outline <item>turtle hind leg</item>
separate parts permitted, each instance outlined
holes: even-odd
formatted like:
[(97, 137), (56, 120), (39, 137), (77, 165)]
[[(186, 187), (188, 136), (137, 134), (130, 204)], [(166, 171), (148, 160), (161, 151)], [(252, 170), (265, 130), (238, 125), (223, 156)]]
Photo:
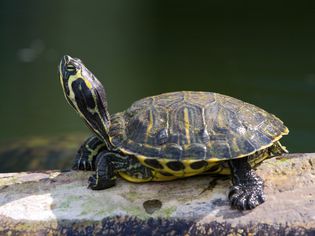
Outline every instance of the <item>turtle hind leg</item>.
[(96, 167), (96, 173), (89, 178), (89, 188), (96, 190), (106, 189), (111, 187), (115, 185), (116, 177), (116, 173), (119, 173), (123, 177), (128, 180), (134, 182), (145, 182), (152, 179), (152, 170), (142, 165), (136, 158), (132, 156), (124, 155), (122, 153), (111, 151), (103, 151), (97, 156), (95, 161)]
[(104, 151), (106, 147), (105, 143), (96, 136), (91, 136), (81, 145), (76, 155), (74, 163), (72, 169), (77, 170), (95, 170), (95, 163), (96, 157), (100, 152)]
[(248, 162), (248, 158), (246, 156), (245, 158), (241, 158), (229, 161), (229, 165), (231, 169), (233, 186), (231, 188), (229, 194), (229, 198), (231, 202), (232, 207), (236, 208), (240, 210), (248, 210), (252, 209), (261, 204), (265, 201), (264, 194), (264, 184), (262, 179), (257, 175)]

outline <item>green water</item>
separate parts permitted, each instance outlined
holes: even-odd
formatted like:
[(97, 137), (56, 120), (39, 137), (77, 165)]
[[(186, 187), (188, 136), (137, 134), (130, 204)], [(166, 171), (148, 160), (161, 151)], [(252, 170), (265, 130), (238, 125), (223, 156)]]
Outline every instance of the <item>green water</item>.
[(65, 102), (57, 76), (57, 66), (62, 55), (66, 54), (81, 58), (102, 82), (108, 93), (108, 101), (111, 113), (125, 109), (134, 101), (143, 97), (170, 91), (187, 90), (213, 91), (229, 95), (257, 105), (280, 117), (290, 129), (290, 135), (284, 138), (284, 144), (293, 152), (314, 152), (315, 121), (315, 15), (312, 6), (301, 4), (292, 6), (273, 3), (269, 5), (244, 5), (212, 3), (208, 4), (178, 2), (177, 4), (164, 1), (105, 1), (101, 2), (59, 1), (2, 1), (0, 5), (1, 53), (0, 75), (1, 79), (0, 94), (0, 143), (16, 139), (26, 139), (32, 136), (54, 136), (67, 133), (88, 131), (80, 119)]

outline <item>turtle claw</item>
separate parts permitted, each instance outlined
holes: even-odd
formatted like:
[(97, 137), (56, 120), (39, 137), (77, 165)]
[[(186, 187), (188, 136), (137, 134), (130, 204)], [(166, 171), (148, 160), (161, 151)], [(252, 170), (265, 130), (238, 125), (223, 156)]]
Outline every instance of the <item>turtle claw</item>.
[(229, 198), (231, 202), (232, 207), (241, 210), (250, 210), (263, 203), (265, 200), (263, 192), (263, 189), (261, 185), (236, 185), (231, 187), (229, 194)]
[(105, 146), (104, 141), (101, 140), (95, 136), (91, 136), (82, 144), (77, 152), (75, 159), (74, 164), (72, 168), (74, 170), (81, 170), (86, 171), (95, 170), (95, 159), (98, 154), (103, 150)]
[(72, 168), (74, 170), (81, 170), (86, 171), (95, 170), (95, 169), (92, 162), (89, 158), (90, 153), (87, 151), (84, 145), (82, 145), (78, 151), (76, 156), (74, 164)]
[(87, 160), (84, 158), (77, 158), (72, 168), (74, 170), (79, 170), (88, 171), (93, 170), (93, 166), (91, 161)]
[(88, 181), (89, 183), (88, 188), (94, 190), (100, 190), (109, 188), (115, 185), (116, 179), (115, 177), (111, 179), (107, 179), (99, 177), (96, 176), (98, 175), (94, 175), (90, 176)]

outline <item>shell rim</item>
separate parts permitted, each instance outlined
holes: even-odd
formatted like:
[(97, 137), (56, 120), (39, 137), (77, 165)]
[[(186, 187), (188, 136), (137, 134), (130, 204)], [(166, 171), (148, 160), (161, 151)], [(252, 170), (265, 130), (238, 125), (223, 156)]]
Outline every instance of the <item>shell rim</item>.
[[(251, 155), (257, 152), (267, 148), (271, 146), (276, 142), (280, 140), (284, 135), (288, 135), (289, 134), (289, 130), (286, 126), (285, 128), (286, 129), (277, 136), (267, 145), (262, 146), (258, 149), (256, 149), (253, 151), (249, 153), (244, 154), (234, 157), (226, 158), (222, 158), (212, 157), (208, 159), (206, 159), (206, 161), (211, 162), (225, 161), (226, 160), (236, 159)], [(128, 155), (132, 155), (138, 158), (141, 157), (147, 159), (168, 160), (172, 160), (174, 159), (164, 158), (160, 158), (156, 157), (146, 156), (145, 155), (129, 151), (127, 149), (119, 147), (117, 147), (117, 149)], [(189, 158), (184, 160), (182, 159), (177, 161), (183, 161), (194, 160)], [(110, 137), (110, 141), (112, 138), (113, 137)]]

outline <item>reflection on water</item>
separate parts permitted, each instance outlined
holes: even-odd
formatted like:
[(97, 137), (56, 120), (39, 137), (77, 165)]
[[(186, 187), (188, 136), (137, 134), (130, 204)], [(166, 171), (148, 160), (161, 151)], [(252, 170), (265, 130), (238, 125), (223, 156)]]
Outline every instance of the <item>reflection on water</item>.
[[(283, 142), (291, 152), (311, 152), (315, 150), (313, 139), (315, 128), (314, 120), (315, 112), (315, 43), (314, 14), (305, 6), (288, 6), (285, 11), (279, 12), (276, 7), (249, 6), (241, 7), (232, 4), (229, 8), (220, 4), (212, 5), (190, 5), (184, 3), (180, 6), (171, 3), (127, 2), (103, 2), (98, 5), (86, 2), (60, 1), (49, 2), (22, 2), (12, 1), (2, 2), (0, 7), (1, 49), (1, 63), (0, 110), (1, 114), (0, 139), (2, 143), (17, 139), (26, 139), (31, 136), (42, 135), (57, 135), (75, 132), (88, 132), (78, 116), (74, 113), (66, 103), (57, 76), (57, 66), (62, 55), (67, 54), (81, 58), (106, 87), (108, 94), (108, 101), (111, 113), (125, 109), (134, 101), (143, 97), (170, 91), (187, 90), (213, 91), (229, 95), (257, 105), (275, 114), (282, 119), (290, 129), (290, 135)], [(73, 12), (73, 3), (77, 10)]]

